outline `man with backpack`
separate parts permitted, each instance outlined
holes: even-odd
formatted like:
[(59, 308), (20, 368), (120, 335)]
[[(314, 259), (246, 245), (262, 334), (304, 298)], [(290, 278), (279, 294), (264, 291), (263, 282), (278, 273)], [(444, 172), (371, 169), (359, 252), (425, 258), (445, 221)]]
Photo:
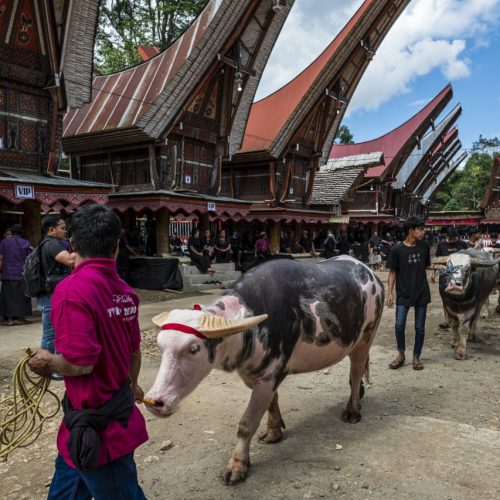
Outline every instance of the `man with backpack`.
[[(45, 290), (37, 297), (37, 307), (42, 313), (42, 332), (41, 347), (48, 350), (52, 353), (55, 353), (54, 340), (54, 328), (50, 316), (52, 297), (53, 292), (56, 285), (69, 275), (74, 264), (76, 255), (67, 251), (62, 243), (65, 239), (66, 235), (66, 223), (60, 214), (49, 214), (42, 219), (42, 232), (44, 237), (40, 245), (40, 268), (44, 283)], [(53, 378), (58, 378), (57, 375)]]

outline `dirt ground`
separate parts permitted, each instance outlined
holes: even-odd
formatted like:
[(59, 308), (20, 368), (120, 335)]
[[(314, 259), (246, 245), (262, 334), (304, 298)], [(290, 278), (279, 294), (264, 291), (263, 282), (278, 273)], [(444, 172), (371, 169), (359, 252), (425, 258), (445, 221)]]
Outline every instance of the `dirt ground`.
[[(382, 323), (371, 354), (372, 383), (367, 389), (363, 403), (361, 423), (353, 425), (343, 423), (339, 417), (348, 398), (348, 359), (325, 371), (287, 377), (279, 390), (281, 411), (287, 427), (284, 441), (274, 445), (263, 445), (254, 440), (251, 449), (252, 466), (246, 482), (233, 487), (221, 486), (217, 477), (234, 447), (238, 422), (251, 394), (236, 375), (213, 371), (171, 418), (159, 420), (145, 413), (151, 440), (135, 452), (140, 479), (147, 498), (174, 499), (286, 499), (339, 497), (349, 499), (381, 498), (416, 499), (500, 499), (500, 314), (480, 322), (478, 330), (485, 342), (469, 345), (470, 360), (456, 361), (448, 345), (450, 333), (438, 330), (442, 317), (437, 285), (431, 285), (433, 302), (428, 311), (427, 334), (423, 356), (425, 370), (417, 372), (408, 364), (395, 372), (386, 367), (394, 355), (394, 309), (385, 309)], [(30, 448), (18, 450), (0, 465), (1, 497), (7, 499), (40, 499), (46, 496), (55, 457), (55, 432), (59, 422), (57, 418), (46, 425), (42, 438)], [(159, 364), (159, 354), (155, 344), (156, 330), (143, 331), (145, 353), (140, 382), (145, 389), (150, 387)], [(407, 330), (408, 346), (413, 346), (412, 317)], [(0, 381), (0, 393), (8, 390), (6, 378)], [(62, 384), (55, 389), (62, 394)]]

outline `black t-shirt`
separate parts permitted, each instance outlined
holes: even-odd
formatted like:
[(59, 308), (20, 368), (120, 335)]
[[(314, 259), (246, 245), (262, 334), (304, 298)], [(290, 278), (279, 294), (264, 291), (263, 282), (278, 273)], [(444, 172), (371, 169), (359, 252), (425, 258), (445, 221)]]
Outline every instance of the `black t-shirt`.
[(219, 250), (226, 250), (229, 245), (229, 241), (227, 239), (221, 240), (222, 239), (217, 239), (215, 245), (215, 247)]
[(443, 241), (438, 244), (436, 251), (436, 257), (444, 256), (448, 256), (454, 253), (467, 248), (467, 243), (459, 238), (455, 243), (448, 243), (447, 241)]
[(430, 254), (430, 247), (426, 241), (417, 241), (415, 246), (410, 247), (401, 242), (392, 247), (387, 260), (387, 268), (396, 271), (396, 291), (397, 297), (396, 301), (397, 305), (412, 306), (424, 306), (431, 302), (430, 290), (426, 273), (426, 267), (431, 265)]
[(57, 283), (63, 279), (71, 273), (71, 269), (55, 260), (55, 257), (63, 251), (67, 251), (59, 239), (48, 236), (43, 240), (43, 244), (41, 248), (41, 261), (43, 274), (48, 282), (48, 291), (51, 292)]

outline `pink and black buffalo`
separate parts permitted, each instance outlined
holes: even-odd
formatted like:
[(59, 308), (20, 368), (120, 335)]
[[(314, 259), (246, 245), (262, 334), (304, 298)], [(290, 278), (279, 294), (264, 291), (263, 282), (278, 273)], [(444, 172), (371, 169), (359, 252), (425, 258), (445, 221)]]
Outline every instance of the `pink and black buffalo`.
[(252, 389), (250, 401), (239, 423), (236, 447), (220, 479), (227, 484), (234, 484), (245, 479), (248, 471), (250, 442), (266, 410), (268, 414), (267, 429), (260, 437), (262, 443), (275, 443), (281, 440), (284, 425), (278, 404), (278, 387), (288, 374), (309, 372), (326, 368), (350, 356), (350, 397), (342, 416), (343, 421), (356, 424), (361, 418), (362, 376), (368, 372), (369, 350), (376, 334), (383, 310), (384, 290), (381, 281), (367, 266), (350, 257), (342, 256), (315, 264), (281, 260), (271, 261), (250, 271), (212, 305), (196, 310), (175, 310), (158, 316), (153, 319), (162, 329), (157, 339), (162, 352), (160, 368), (155, 381), (146, 398), (156, 403), (149, 409), (158, 416), (168, 416), (174, 411), (182, 399), (192, 392), (213, 368), (229, 371), (236, 370), (246, 385)]

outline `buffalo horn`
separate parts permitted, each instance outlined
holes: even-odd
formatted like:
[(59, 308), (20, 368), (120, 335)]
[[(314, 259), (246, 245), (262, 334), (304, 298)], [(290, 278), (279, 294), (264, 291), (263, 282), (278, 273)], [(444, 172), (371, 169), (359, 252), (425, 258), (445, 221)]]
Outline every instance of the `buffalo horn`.
[(256, 316), (254, 316), (236, 320), (228, 319), (223, 317), (211, 315), (205, 316), (201, 319), (201, 324), (199, 331), (204, 334), (208, 338), (219, 338), (229, 336), (233, 334), (247, 330), (257, 325), (268, 318), (267, 314)]
[(471, 258), (471, 266), (476, 267), (491, 267), (499, 263), (500, 263), (500, 257), (492, 260), (486, 260), (474, 258)]
[(440, 257), (436, 257), (432, 259), (432, 264), (447, 264), (450, 259), (450, 256), (442, 256)]
[(161, 328), (166, 322), (167, 316), (171, 313), (168, 311), (159, 314), (152, 318), (152, 321), (154, 325)]

